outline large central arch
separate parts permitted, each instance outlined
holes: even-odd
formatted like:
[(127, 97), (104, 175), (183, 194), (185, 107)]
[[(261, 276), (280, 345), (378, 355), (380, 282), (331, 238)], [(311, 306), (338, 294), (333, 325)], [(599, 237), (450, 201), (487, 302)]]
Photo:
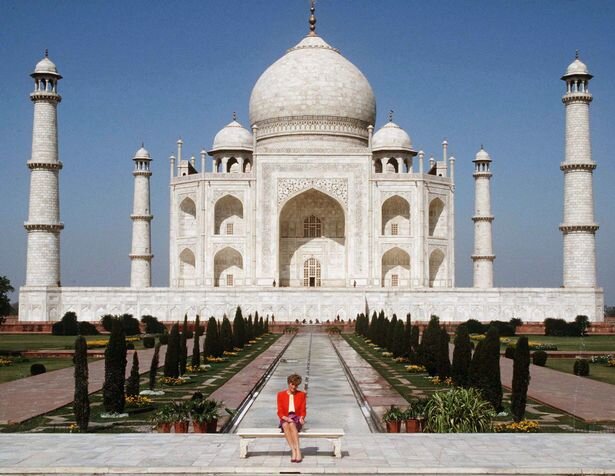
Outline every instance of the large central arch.
[(340, 203), (330, 196), (315, 189), (309, 189), (290, 199), (282, 208), (279, 218), (279, 285), (283, 287), (305, 287), (307, 282), (304, 278), (304, 263), (311, 258), (316, 259), (320, 264), (320, 285), (324, 287), (344, 287), (346, 283), (346, 270), (345, 213)]

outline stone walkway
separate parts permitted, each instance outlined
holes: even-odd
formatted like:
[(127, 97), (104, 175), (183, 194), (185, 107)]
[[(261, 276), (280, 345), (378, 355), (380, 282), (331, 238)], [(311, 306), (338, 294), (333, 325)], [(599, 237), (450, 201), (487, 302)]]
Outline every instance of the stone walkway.
[[(552, 406), (577, 417), (589, 423), (604, 422), (615, 422), (615, 386), (613, 385), (531, 364), (530, 369), (531, 380), (528, 390), (528, 397), (545, 404)], [(501, 379), (504, 386), (511, 388), (513, 368), (513, 360), (501, 357), (500, 361)]]
[(4, 475), (73, 475), (110, 474), (134, 475), (257, 474), (326, 474), (365, 475), (369, 474), (456, 475), (571, 475), (590, 474), (615, 475), (614, 434), (516, 434), (382, 434), (348, 435), (342, 440), (343, 459), (334, 458), (328, 442), (321, 440), (302, 439), (304, 462), (291, 465), (285, 443), (282, 439), (257, 441), (251, 448), (248, 459), (239, 459), (239, 437), (231, 434), (68, 434), (46, 435), (42, 434), (0, 435), (0, 472)]

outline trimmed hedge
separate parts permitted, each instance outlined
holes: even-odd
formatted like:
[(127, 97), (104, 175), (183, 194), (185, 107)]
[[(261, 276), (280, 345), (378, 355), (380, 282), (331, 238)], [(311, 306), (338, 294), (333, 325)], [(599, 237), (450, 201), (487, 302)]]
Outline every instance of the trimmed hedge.
[(590, 374), (590, 370), (589, 361), (586, 359), (576, 359), (573, 366), (573, 372), (575, 375), (582, 376), (587, 376)]
[(36, 364), (32, 364), (30, 368), (30, 372), (31, 376), (33, 376), (41, 374), (46, 373), (46, 368), (43, 364), (39, 363), (34, 363)]
[(532, 362), (534, 365), (541, 366), (545, 366), (547, 361), (548, 355), (545, 351), (539, 350), (535, 351), (532, 355)]

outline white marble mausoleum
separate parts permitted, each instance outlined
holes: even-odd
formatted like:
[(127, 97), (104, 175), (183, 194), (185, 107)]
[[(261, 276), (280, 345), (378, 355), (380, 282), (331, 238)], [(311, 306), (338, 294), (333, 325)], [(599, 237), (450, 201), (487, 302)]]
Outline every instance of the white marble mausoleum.
[(494, 288), (491, 197), (491, 157), (482, 147), (474, 157), (475, 205), (474, 221), (475, 235), (473, 288), (458, 288), (455, 282), (455, 162), (444, 140), (441, 158), (426, 157), (403, 128), (393, 122), (392, 113), (385, 124), (376, 128), (376, 99), (369, 82), (359, 69), (315, 32), (315, 20), (312, 14), (309, 34), (265, 70), (252, 89), (248, 122), (243, 125), (235, 118), (213, 138), (211, 149), (202, 151), (199, 158), (184, 156), (182, 140), (178, 141), (176, 155), (170, 158), (170, 287), (151, 287), (152, 248), (150, 226), (154, 212), (150, 207), (151, 154), (143, 147), (133, 156), (134, 196), (130, 287), (62, 287), (60, 279), (60, 218), (58, 177), (63, 165), (58, 156), (57, 117), (59, 72), (47, 56), (34, 67), (34, 113), (29, 216), (25, 224), (28, 239), (27, 276), (18, 301), (21, 321), (55, 321), (68, 311), (76, 312), (80, 320), (97, 321), (103, 314), (153, 315), (166, 322), (184, 317), (232, 315), (238, 304), (247, 313), (274, 314), (276, 320), (353, 318), (367, 307), (424, 321), (433, 313), (445, 321), (508, 319), (516, 317), (528, 322), (554, 317), (571, 320), (581, 313), (594, 321), (603, 319), (603, 293), (596, 282), (594, 213), (589, 115), (591, 73), (577, 57), (565, 72), (566, 154), (561, 166), (565, 182), (563, 233), (564, 276), (561, 288)]

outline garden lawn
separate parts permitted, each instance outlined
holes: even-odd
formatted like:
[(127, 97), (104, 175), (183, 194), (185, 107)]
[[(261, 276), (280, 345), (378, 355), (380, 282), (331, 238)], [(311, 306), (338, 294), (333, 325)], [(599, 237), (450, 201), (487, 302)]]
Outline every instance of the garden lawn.
[[(60, 349), (73, 350), (76, 336), (56, 336), (49, 334), (37, 334), (25, 333), (23, 334), (0, 334), (0, 356), (3, 352), (28, 351), (37, 350)], [(100, 334), (102, 335), (85, 336), (86, 340), (90, 341), (95, 340), (109, 340), (109, 334)], [(143, 349), (142, 340), (134, 341), (135, 349)]]
[[(615, 385), (615, 367), (609, 367), (603, 363), (590, 363), (590, 374), (586, 377), (578, 377), (581, 379), (589, 378), (606, 383)], [(559, 359), (549, 358), (547, 361), (546, 367), (556, 370), (571, 374), (573, 374), (573, 368), (575, 359)], [(579, 380), (579, 385), (582, 385), (582, 380)], [(613, 389), (615, 395), (615, 386)]]
[[(561, 337), (547, 336), (527, 335), (528, 339), (530, 343), (556, 344), (558, 351), (612, 351), (615, 355), (615, 335), (596, 335), (580, 337)], [(519, 336), (508, 338), (514, 343)]]
[[(428, 378), (427, 374), (411, 374), (404, 368), (409, 363), (397, 363), (390, 357), (382, 356), (383, 349), (376, 350), (363, 339), (355, 334), (342, 334), (348, 343), (373, 367), (408, 401), (421, 397), (428, 397), (437, 391), (444, 391), (450, 387), (445, 384), (436, 385)], [(526, 420), (534, 420), (538, 422), (542, 432), (600, 431), (601, 432), (614, 430), (601, 425), (588, 424), (553, 407), (528, 399), (525, 416)], [(508, 415), (495, 418), (493, 424), (506, 423), (513, 421), (510, 415), (510, 392), (504, 389), (503, 405)], [(551, 362), (556, 359), (547, 361)]]
[[(4, 366), (0, 367), (0, 383), (4, 383), (15, 380), (27, 377), (30, 377), (30, 366), (35, 363), (43, 364), (48, 372), (64, 368), (73, 366), (72, 358), (31, 358), (29, 359), (19, 359), (9, 366)], [(88, 359), (91, 362), (95, 359)]]

